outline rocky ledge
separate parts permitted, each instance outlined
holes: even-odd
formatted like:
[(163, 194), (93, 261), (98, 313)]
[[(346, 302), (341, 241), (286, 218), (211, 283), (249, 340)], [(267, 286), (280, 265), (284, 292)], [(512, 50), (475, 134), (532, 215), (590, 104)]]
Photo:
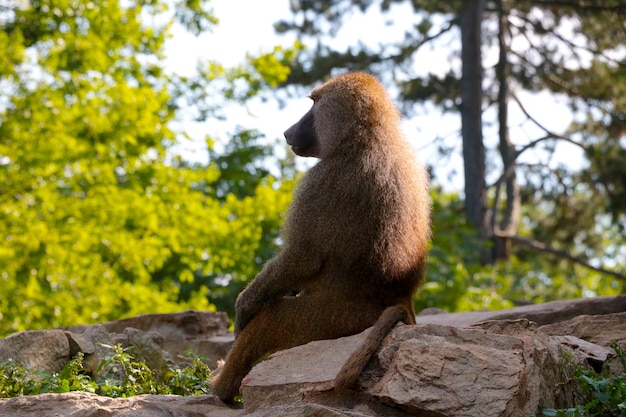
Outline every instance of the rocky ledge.
[[(449, 314), (434, 310), (422, 311), (415, 326), (399, 325), (391, 332), (359, 380), (357, 391), (337, 392), (331, 384), (342, 364), (363, 339), (367, 331), (347, 338), (319, 341), (277, 353), (255, 367), (243, 381), (244, 409), (230, 408), (211, 395), (191, 397), (145, 395), (128, 398), (111, 398), (78, 392), (0, 399), (0, 416), (66, 416), (77, 417), (130, 416), (137, 417), (160, 416), (192, 417), (229, 416), (267, 417), (272, 416), (453, 416), (457, 417), (523, 416), (545, 407), (560, 408), (571, 406), (580, 400), (571, 388), (569, 376), (576, 365), (598, 370), (612, 357), (611, 341), (626, 350), (626, 295), (554, 302), (505, 310)], [(85, 371), (93, 376), (98, 372), (97, 366), (107, 353), (101, 345), (133, 346), (133, 353), (155, 370), (164, 363), (176, 362), (180, 353), (192, 349), (206, 357), (211, 368), (228, 350), (233, 340), (225, 314), (192, 311), (165, 315), (146, 315), (97, 325), (17, 333), (0, 340), (0, 363), (10, 359), (33, 369), (57, 372), (78, 352), (85, 353)], [(615, 367), (614, 372), (621, 373), (623, 369)]]

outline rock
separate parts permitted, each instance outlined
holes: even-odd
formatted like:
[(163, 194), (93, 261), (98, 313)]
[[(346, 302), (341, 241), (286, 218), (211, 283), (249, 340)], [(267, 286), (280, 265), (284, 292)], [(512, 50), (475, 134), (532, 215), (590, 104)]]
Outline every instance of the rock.
[(133, 346), (131, 354), (137, 359), (146, 364), (149, 368), (158, 372), (167, 370), (168, 366), (172, 364), (172, 359), (169, 351), (164, 349), (164, 345), (163, 338), (160, 333), (142, 331), (128, 326), (122, 333), (123, 337), (122, 346)]
[(65, 335), (69, 343), (71, 358), (80, 352), (84, 353), (83, 367), (86, 373), (93, 377), (96, 375), (99, 364), (112, 352), (105, 346), (112, 346), (115, 344), (112, 336), (103, 325), (94, 325), (85, 328), (82, 333), (73, 333), (65, 330)]
[(98, 369), (102, 361), (113, 354), (111, 347), (118, 344), (125, 348), (130, 348), (129, 352), (137, 361), (141, 361), (157, 372), (163, 370), (172, 363), (181, 363), (186, 360), (179, 356), (190, 349), (205, 357), (209, 368), (214, 369), (218, 360), (225, 357), (235, 337), (228, 331), (229, 323), (226, 313), (186, 311), (181, 313), (145, 315), (101, 324), (76, 326), (53, 330), (20, 332), (0, 340), (0, 364), (12, 359), (17, 363), (34, 371), (59, 372), (79, 352), (84, 353), (83, 367), (86, 374), (95, 379), (105, 376), (109, 369), (103, 369), (98, 375)]
[(59, 330), (45, 330), (41, 331), (31, 331), (16, 333), (0, 340), (0, 363), (3, 363), (11, 359), (23, 366), (36, 370), (45, 371), (49, 373), (59, 372), (71, 358), (69, 342), (63, 331)]
[[(612, 342), (616, 342), (619, 349), (626, 352), (626, 312), (602, 315), (584, 315), (562, 322), (541, 326), (539, 329), (543, 332), (550, 335), (559, 335), (565, 339), (575, 337), (578, 341), (582, 339), (587, 342), (588, 350), (599, 346), (607, 348), (611, 346)], [(617, 376), (625, 371), (617, 361), (610, 361), (609, 366), (610, 373), (614, 376)], [(601, 371), (606, 361), (601, 358), (595, 359), (589, 358), (588, 363), (597, 372)]]
[(72, 392), (61, 394), (43, 394), (35, 396), (14, 398), (6, 400), (0, 400), (0, 415), (14, 417), (52, 416), (59, 417), (156, 417), (161, 416), (184, 417), (234, 417), (242, 415), (242, 410), (235, 410), (227, 408), (216, 397), (207, 395), (191, 397), (145, 395), (126, 398), (110, 398), (82, 392)]
[(516, 307), (510, 309), (495, 311), (484, 311), (460, 313), (432, 314), (437, 310), (428, 309), (424, 315), (418, 314), (416, 318), (418, 324), (423, 323), (462, 326), (469, 326), (483, 321), (494, 320), (513, 320), (525, 318), (540, 325), (544, 325), (569, 320), (580, 315), (604, 315), (613, 313), (626, 312), (626, 294), (617, 296), (585, 298), (574, 300), (562, 300), (539, 304)]
[(159, 333), (142, 331), (131, 327), (124, 329), (121, 334), (107, 332), (106, 326), (95, 325), (84, 328), (83, 333), (73, 333), (66, 330), (65, 334), (70, 346), (70, 353), (72, 357), (79, 352), (84, 353), (83, 368), (86, 374), (95, 379), (104, 377), (109, 370), (105, 368), (98, 372), (101, 362), (113, 354), (111, 347), (119, 344), (125, 348), (130, 348), (129, 352), (136, 361), (144, 362), (149, 368), (158, 372), (164, 370), (173, 363), (171, 356), (163, 347), (163, 339)]
[[(346, 358), (359, 346), (367, 332), (346, 338), (314, 342), (275, 354), (255, 367), (243, 381), (245, 409), (231, 409), (213, 396), (186, 397), (150, 395), (115, 399), (84, 393), (51, 394), (0, 400), (0, 415), (10, 417), (49, 415), (74, 417), (163, 416), (320, 417), (402, 417), (415, 415), (440, 417), (493, 416), (521, 416), (548, 408), (568, 407), (578, 401), (567, 377), (578, 364), (600, 371), (614, 352), (608, 346), (613, 339), (626, 349), (626, 300), (625, 296), (562, 301), (493, 312), (447, 313), (432, 309), (419, 315), (415, 326), (398, 325), (390, 334), (360, 377), (357, 390), (339, 392), (333, 389), (333, 381)], [(78, 352), (85, 353), (85, 371), (95, 374), (98, 364), (112, 352), (102, 345), (132, 346), (131, 354), (158, 369), (178, 359), (180, 353), (190, 348), (209, 357), (209, 367), (225, 355), (233, 340), (225, 314), (188, 311), (174, 314), (147, 315), (90, 326), (79, 326), (57, 330), (18, 333), (0, 340), (0, 363), (10, 358), (37, 371), (57, 372)], [(625, 372), (618, 361), (612, 361), (612, 371), (619, 374)]]
[(540, 330), (549, 335), (570, 335), (594, 344), (606, 347), (610, 346), (611, 342), (617, 342), (621, 346), (626, 347), (626, 312), (601, 315), (582, 315), (566, 321), (541, 326)]
[(425, 325), (403, 330), (394, 335), (395, 343), (384, 347), (380, 354), (384, 372), (382, 378), (368, 389), (369, 393), (388, 403), (397, 403), (404, 409), (414, 413), (425, 412), (444, 416), (479, 416), (524, 415), (507, 410), (507, 405), (517, 403), (516, 399), (526, 388), (520, 379), (524, 358), (524, 344), (520, 339), (503, 335), (493, 335), (478, 329), (461, 329), (432, 325)]
[(338, 371), (353, 351), (359, 347), (369, 331), (369, 329), (357, 335), (331, 340), (317, 341), (273, 354), (269, 359), (257, 364), (242, 382), (242, 394), (245, 399), (246, 409), (252, 411), (264, 407), (268, 408), (280, 404), (299, 403), (305, 393), (329, 391), (333, 389), (333, 383)]
[(347, 394), (343, 394), (340, 396), (323, 396), (323, 401), (327, 404), (333, 405), (323, 405), (312, 401), (320, 401), (319, 396), (314, 395), (306, 398), (308, 402), (301, 402), (290, 404), (281, 404), (268, 408), (261, 408), (251, 412), (247, 408), (242, 417), (371, 417), (375, 416), (386, 417), (408, 417), (409, 414), (380, 404), (365, 397)]
[[(230, 324), (226, 313), (214, 312), (190, 311), (168, 314), (154, 314), (142, 315), (116, 321), (108, 322), (95, 326), (103, 326), (107, 333), (122, 334), (127, 327), (147, 332), (156, 333), (160, 335), (163, 350), (169, 353), (170, 358), (176, 363), (185, 362), (180, 356), (190, 349), (207, 358), (206, 362), (211, 369), (215, 368), (217, 361), (225, 357), (234, 340), (234, 335), (228, 331)], [(93, 330), (93, 326), (82, 325), (64, 328), (74, 335), (83, 335), (87, 339), (95, 337), (98, 332), (102, 338), (102, 332), (98, 330)]]
[[(385, 412), (365, 415), (390, 415), (391, 410), (399, 408), (409, 415), (451, 416), (460, 417), (520, 416), (537, 411), (541, 406), (564, 407), (572, 405), (575, 399), (568, 388), (564, 372), (571, 371), (576, 362), (564, 366), (559, 360), (564, 352), (570, 352), (582, 365), (587, 357), (584, 353), (574, 355), (575, 348), (537, 330), (536, 326), (527, 320), (505, 322), (493, 322), (474, 328), (463, 328), (435, 325), (398, 326), (386, 340), (377, 357), (358, 381), (363, 394), (390, 406)], [(278, 353), (254, 368), (243, 381), (243, 392), (247, 411), (270, 409), (288, 404), (293, 408), (312, 402), (331, 407), (330, 400), (337, 394), (329, 392), (333, 381), (343, 362), (365, 337), (363, 333), (355, 336), (329, 341), (319, 341)], [(332, 410), (338, 413), (348, 413), (352, 408), (339, 407)], [(610, 353), (605, 348), (600, 357), (606, 359)]]

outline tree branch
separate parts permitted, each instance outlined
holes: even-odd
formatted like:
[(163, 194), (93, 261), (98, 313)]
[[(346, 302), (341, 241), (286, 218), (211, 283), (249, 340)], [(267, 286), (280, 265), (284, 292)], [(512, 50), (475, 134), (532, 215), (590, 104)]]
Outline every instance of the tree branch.
[[(622, 5), (606, 6), (594, 4), (590, 4), (585, 2), (580, 2), (564, 0), (551, 0), (547, 1), (535, 0), (532, 6), (553, 8), (554, 7), (569, 7), (576, 8), (581, 10), (585, 10), (598, 12), (605, 11), (621, 11), (626, 10), (626, 6)], [(496, 12), (498, 8), (492, 7), (487, 7), (484, 9), (488, 12)]]
[(517, 152), (517, 156), (522, 153), (529, 148), (533, 147), (538, 143), (544, 140), (549, 139), (556, 139), (563, 140), (570, 143), (582, 148), (584, 150), (586, 149), (584, 145), (577, 142), (569, 138), (569, 137), (558, 134), (552, 131), (546, 127), (538, 121), (532, 116), (529, 113), (519, 99), (515, 93), (511, 93), (511, 98), (516, 102), (520, 109), (528, 119), (545, 132), (546, 132), (546, 136), (535, 140), (526, 145)]
[(549, 246), (542, 242), (531, 239), (521, 237), (517, 235), (513, 235), (513, 236), (502, 233), (497, 233), (496, 231), (495, 236), (512, 239), (515, 242), (520, 243), (537, 251), (546, 252), (558, 257), (566, 259), (574, 263), (603, 274), (608, 275), (623, 281), (626, 281), (626, 275), (623, 274), (616, 271), (609, 270), (599, 267), (594, 266), (587, 262), (569, 253), (569, 251), (556, 249)]
[[(513, 161), (517, 161), (518, 157), (524, 152), (529, 149), (535, 146), (539, 143), (543, 141), (551, 139), (555, 139), (562, 140), (580, 147), (584, 150), (587, 148), (583, 145), (565, 136), (560, 135), (549, 131), (548, 130), (546, 135), (532, 141), (521, 148), (514, 153)], [(508, 180), (513, 173), (514, 169), (517, 165), (516, 163), (512, 163), (493, 184), (491, 184), (488, 188), (494, 187), (498, 187), (504, 182)], [(541, 125), (535, 122), (539, 127), (543, 129)]]
[(547, 0), (543, 1), (539, 0), (535, 0), (534, 3), (535, 6), (549, 7), (571, 7), (583, 10), (598, 11), (619, 11), (626, 10), (626, 5), (621, 4), (617, 5), (607, 6), (599, 4), (591, 4), (591, 2), (582, 1), (560, 0)]
[(406, 56), (415, 52), (425, 44), (438, 38), (444, 34), (450, 31), (455, 25), (459, 23), (459, 19), (457, 17), (450, 19), (444, 27), (442, 27), (440, 31), (434, 34), (425, 37), (416, 43), (411, 43), (410, 46), (406, 46), (402, 48), (400, 53), (386, 57), (380, 60), (391, 60), (395, 62), (398, 62), (406, 58)]

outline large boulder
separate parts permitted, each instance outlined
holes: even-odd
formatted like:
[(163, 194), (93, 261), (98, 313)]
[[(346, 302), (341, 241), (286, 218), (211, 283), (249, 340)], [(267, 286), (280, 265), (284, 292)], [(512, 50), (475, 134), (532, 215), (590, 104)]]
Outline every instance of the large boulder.
[[(428, 324), (411, 326), (398, 325), (386, 339), (376, 357), (359, 379), (360, 397), (368, 397), (368, 403), (390, 406), (383, 412), (379, 409), (371, 416), (388, 415), (398, 409), (409, 415), (473, 417), (520, 416), (535, 412), (542, 407), (565, 407), (573, 405), (577, 399), (567, 381), (575, 366), (586, 366), (589, 360), (603, 362), (612, 355), (610, 350), (577, 339), (548, 336), (537, 329), (535, 324), (523, 319), (516, 321), (487, 322), (468, 328)], [(355, 407), (336, 406), (336, 393), (330, 391), (338, 371), (347, 358), (363, 341), (365, 333), (358, 335), (331, 341), (320, 341), (277, 353), (254, 368), (243, 381), (243, 391), (247, 410), (261, 416), (268, 410), (288, 407), (292, 411), (303, 409), (311, 403), (334, 408), (336, 412), (347, 413)], [(562, 357), (572, 358), (569, 363), (563, 363)]]
[[(95, 346), (89, 348), (97, 351), (97, 346), (103, 344), (120, 343), (124, 346), (133, 345), (133, 337), (138, 338), (140, 333), (151, 333), (154, 343), (161, 344), (161, 350), (167, 352), (170, 359), (176, 363), (184, 362), (184, 353), (189, 350), (207, 358), (207, 363), (211, 368), (215, 367), (217, 361), (225, 357), (233, 342), (235, 336), (228, 330), (230, 323), (227, 314), (220, 312), (206, 312), (190, 310), (178, 313), (142, 315), (120, 320), (103, 323), (99, 325), (87, 325), (64, 328), (79, 345), (81, 340), (89, 344), (91, 340)], [(135, 329), (141, 332), (130, 332), (126, 329)]]
[(93, 378), (98, 377), (97, 373), (99, 365), (106, 357), (112, 354), (110, 347), (118, 344), (125, 348), (132, 348), (131, 354), (138, 360), (145, 362), (150, 368), (158, 371), (173, 363), (179, 363), (186, 360), (181, 355), (189, 349), (206, 358), (207, 365), (211, 368), (215, 368), (217, 361), (225, 357), (234, 339), (233, 334), (228, 331), (229, 323), (227, 315), (223, 313), (187, 311), (179, 313), (143, 315), (127, 319), (100, 324), (68, 327), (61, 329), (23, 332), (17, 333), (0, 340), (0, 363), (12, 360), (21, 365), (34, 370), (52, 373), (58, 372), (79, 352), (84, 353), (84, 371)]
[(42, 331), (28, 331), (13, 334), (0, 340), (0, 364), (12, 360), (25, 367), (35, 370), (45, 371), (51, 373), (60, 371), (70, 359), (70, 346), (67, 338), (64, 332), (60, 330), (46, 330)]

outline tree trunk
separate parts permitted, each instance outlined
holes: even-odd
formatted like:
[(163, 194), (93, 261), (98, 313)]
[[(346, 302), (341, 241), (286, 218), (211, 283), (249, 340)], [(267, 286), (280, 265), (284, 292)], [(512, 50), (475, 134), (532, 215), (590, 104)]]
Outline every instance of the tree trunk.
[[(485, 152), (482, 135), (482, 78), (481, 41), (481, 26), (484, 7), (484, 0), (467, 0), (459, 16), (462, 46), (461, 56), (462, 60), (461, 95), (461, 113), (465, 187), (465, 215), (470, 225), (477, 230), (481, 238), (487, 240), (489, 224), (486, 199), (485, 164)], [(485, 246), (480, 255), (481, 262), (489, 263), (493, 262), (491, 251)]]
[(507, 19), (506, 10), (504, 10), (504, 0), (499, 0), (498, 5), (499, 26), (498, 31), (499, 59), (496, 69), (496, 76), (499, 87), (497, 100), (498, 108), (499, 140), (499, 151), (501, 155), (503, 164), (503, 173), (510, 173), (503, 178), (505, 186), (505, 196), (504, 208), (499, 226), (497, 223), (498, 213), (500, 209), (499, 205), (502, 182), (497, 183), (491, 218), (491, 225), (489, 233), (494, 242), (493, 255), (493, 260), (506, 259), (510, 256), (511, 240), (508, 236), (514, 236), (517, 231), (520, 216), (521, 198), (519, 187), (515, 175), (515, 147), (510, 141), (508, 125), (508, 63), (507, 59), (508, 47), (506, 41)]

